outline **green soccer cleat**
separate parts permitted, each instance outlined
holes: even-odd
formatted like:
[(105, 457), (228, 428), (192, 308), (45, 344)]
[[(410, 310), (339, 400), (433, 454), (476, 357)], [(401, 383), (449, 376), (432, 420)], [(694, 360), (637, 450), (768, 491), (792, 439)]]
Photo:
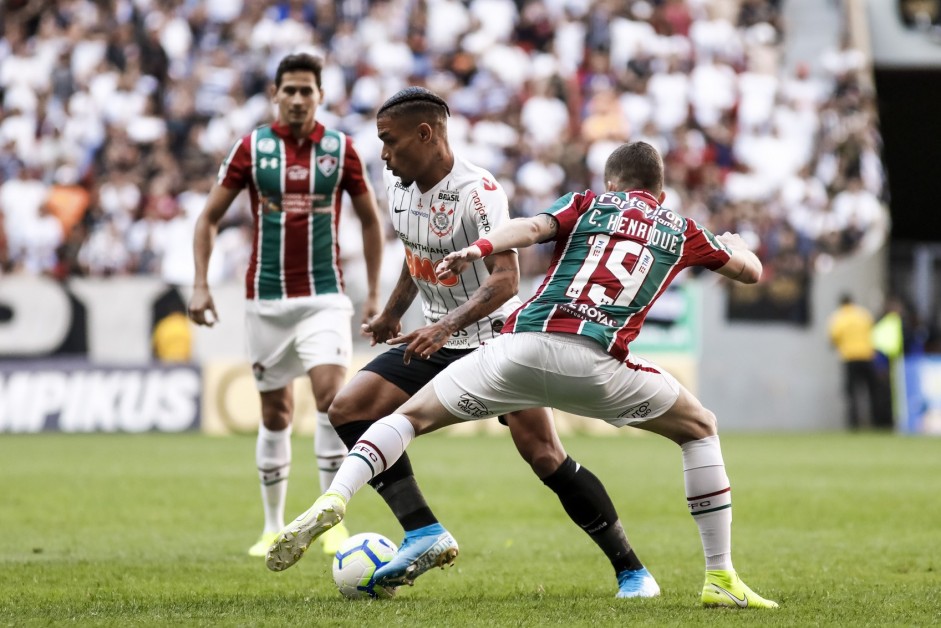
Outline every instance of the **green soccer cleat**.
[(335, 555), (345, 541), (350, 537), (350, 533), (344, 524), (341, 522), (335, 525), (322, 534), (319, 539), (322, 547), (323, 553), (331, 556)]
[(273, 571), (283, 571), (298, 562), (314, 540), (341, 522), (345, 514), (346, 500), (337, 493), (326, 493), (315, 501), (312, 506), (284, 528), (267, 551), (266, 566)]
[(763, 598), (750, 589), (741, 579), (735, 571), (728, 570), (707, 571), (701, 599), (704, 607), (755, 608), (778, 608), (778, 604), (774, 601)]
[(269, 547), (272, 545), (277, 538), (279, 533), (277, 532), (263, 532), (256, 543), (248, 549), (248, 553), (250, 556), (257, 557), (265, 557)]

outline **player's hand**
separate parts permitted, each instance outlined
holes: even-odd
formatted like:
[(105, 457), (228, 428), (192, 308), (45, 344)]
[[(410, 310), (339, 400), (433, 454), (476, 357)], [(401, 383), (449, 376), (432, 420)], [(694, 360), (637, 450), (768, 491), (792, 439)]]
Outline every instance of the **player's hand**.
[(720, 235), (716, 236), (716, 239), (733, 250), (751, 250), (744, 238), (739, 234), (726, 231), (726, 232)]
[(482, 257), (480, 249), (476, 246), (470, 246), (451, 253), (438, 262), (436, 266), (436, 275), (439, 280), (446, 280), (452, 277), (459, 275), (466, 269), (468, 265)]
[(414, 355), (422, 359), (428, 359), (434, 353), (445, 345), (451, 336), (450, 330), (440, 323), (436, 323), (421, 328), (408, 334), (397, 336), (386, 341), (388, 345), (407, 344), (403, 358), (404, 364), (409, 364)]
[(379, 343), (384, 343), (401, 332), (401, 324), (398, 318), (395, 319), (383, 313), (362, 324), (361, 327), (362, 334), (371, 338), (370, 343), (372, 347)]
[(191, 321), (198, 325), (212, 327), (219, 319), (208, 287), (199, 287), (194, 289), (188, 305), (188, 315)]

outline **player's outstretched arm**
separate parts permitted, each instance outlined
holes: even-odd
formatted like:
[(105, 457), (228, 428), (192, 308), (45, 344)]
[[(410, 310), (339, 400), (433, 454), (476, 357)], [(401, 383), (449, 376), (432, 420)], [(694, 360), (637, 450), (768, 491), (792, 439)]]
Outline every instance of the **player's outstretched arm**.
[(758, 257), (750, 250), (742, 237), (736, 233), (726, 232), (716, 238), (728, 247), (732, 253), (730, 260), (716, 271), (726, 277), (745, 284), (752, 284), (758, 282), (762, 273), (762, 264)]
[(484, 257), (516, 248), (525, 248), (552, 238), (558, 230), (558, 221), (548, 214), (540, 214), (534, 217), (513, 219), (491, 232), (486, 239), (481, 239), (458, 251), (451, 253), (441, 260), (436, 267), (436, 273), (439, 279), (446, 279), (460, 274), (473, 262)]

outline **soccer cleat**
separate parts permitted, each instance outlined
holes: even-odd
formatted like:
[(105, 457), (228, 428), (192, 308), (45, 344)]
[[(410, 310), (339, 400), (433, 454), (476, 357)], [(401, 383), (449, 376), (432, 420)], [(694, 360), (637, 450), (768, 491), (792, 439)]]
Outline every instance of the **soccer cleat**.
[(321, 535), (319, 539), (324, 553), (331, 556), (335, 555), (342, 545), (351, 535), (344, 524), (341, 521)]
[(266, 566), (273, 571), (282, 571), (294, 565), (304, 554), (312, 542), (328, 530), (341, 522), (345, 514), (346, 500), (337, 493), (326, 493), (315, 501), (312, 506), (284, 528), (267, 551)]
[(617, 574), (619, 588), (616, 598), (650, 598), (660, 596), (660, 587), (650, 573), (645, 567), (638, 570), (625, 570)]
[(741, 579), (735, 571), (729, 570), (706, 571), (706, 577), (701, 599), (703, 606), (710, 607), (755, 608), (777, 608), (778, 604), (774, 601), (763, 598), (750, 589)]
[(401, 546), (394, 559), (376, 571), (374, 580), (378, 586), (399, 586), (405, 584), (412, 585), (415, 579), (433, 567), (443, 568), (452, 564), (460, 552), (455, 538), (439, 524), (435, 523), (406, 533)]
[(268, 549), (276, 539), (279, 533), (277, 532), (263, 532), (256, 543), (248, 549), (248, 553), (250, 556), (257, 557), (265, 557)]

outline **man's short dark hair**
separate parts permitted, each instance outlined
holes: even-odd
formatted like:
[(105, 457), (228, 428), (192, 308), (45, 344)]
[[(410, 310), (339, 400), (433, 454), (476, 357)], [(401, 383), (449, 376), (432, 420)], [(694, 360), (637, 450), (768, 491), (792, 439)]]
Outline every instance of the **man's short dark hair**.
[(605, 181), (615, 182), (621, 190), (642, 189), (657, 195), (662, 192), (663, 184), (663, 166), (661, 158), (657, 150), (651, 145), (645, 142), (639, 141), (633, 143), (623, 144), (614, 150), (608, 158), (605, 165), (604, 174)]
[(401, 90), (388, 99), (379, 109), (377, 113), (377, 118), (384, 115), (408, 116), (417, 115), (424, 119), (433, 118), (443, 121), (451, 113), (447, 104), (440, 96), (425, 88), (416, 86), (412, 86)]
[(319, 57), (305, 53), (289, 54), (282, 59), (277, 68), (275, 79), (275, 84), (276, 88), (280, 88), (284, 73), (289, 72), (310, 72), (314, 74), (316, 86), (321, 90), (321, 78), (323, 66), (323, 60)]

